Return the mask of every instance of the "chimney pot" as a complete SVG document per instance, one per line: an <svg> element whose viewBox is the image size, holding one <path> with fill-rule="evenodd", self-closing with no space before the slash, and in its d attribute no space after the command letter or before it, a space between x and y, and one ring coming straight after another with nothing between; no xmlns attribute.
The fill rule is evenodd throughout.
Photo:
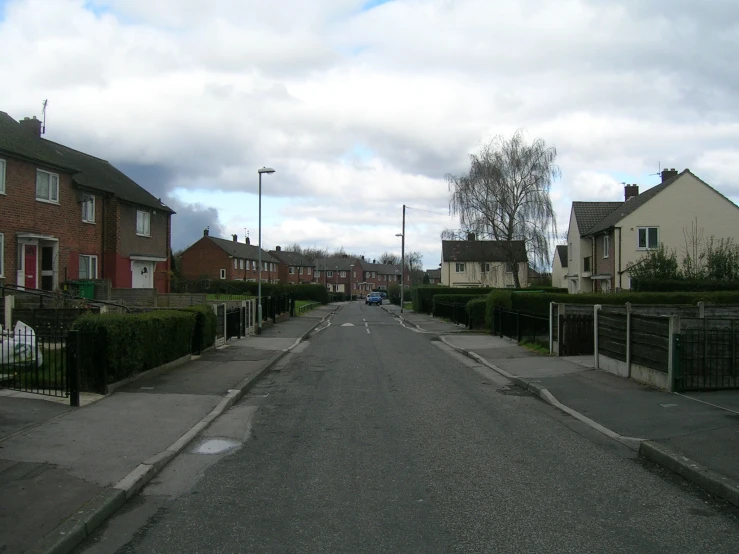
<svg viewBox="0 0 739 554"><path fill-rule="evenodd" d="M678 175L678 173L675 168L669 169L665 168L665 169L661 171L661 182L664 182Z"/></svg>
<svg viewBox="0 0 739 554"><path fill-rule="evenodd" d="M250 245L250 238L247 236L245 240L245 244L248 245Z"/></svg>
<svg viewBox="0 0 739 554"><path fill-rule="evenodd" d="M470 241L474 241L476 240L476 236L475 233L469 232L467 235L467 240Z"/></svg>
<svg viewBox="0 0 739 554"><path fill-rule="evenodd" d="M203 230L203 236L207 237L208 235L209 237L209 228L208 230L207 228Z"/></svg>
<svg viewBox="0 0 739 554"><path fill-rule="evenodd" d="M630 185L625 185L624 190L624 201L627 201L634 197L638 196L639 192L639 186L635 184Z"/></svg>
<svg viewBox="0 0 739 554"><path fill-rule="evenodd" d="M276 246L276 251L279 252L281 251L281 246L277 245L279 246Z"/></svg>
<svg viewBox="0 0 739 554"><path fill-rule="evenodd" d="M233 242L237 242L237 234L233 234L232 236Z"/></svg>

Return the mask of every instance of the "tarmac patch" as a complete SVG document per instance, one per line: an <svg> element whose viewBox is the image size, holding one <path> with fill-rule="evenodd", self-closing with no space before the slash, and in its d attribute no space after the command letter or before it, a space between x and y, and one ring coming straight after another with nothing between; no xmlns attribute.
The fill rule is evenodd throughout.
<svg viewBox="0 0 739 554"><path fill-rule="evenodd" d="M214 439L209 439L203 442L195 448L191 451L196 454L218 454L232 450L241 446L240 442L231 439L213 438Z"/></svg>

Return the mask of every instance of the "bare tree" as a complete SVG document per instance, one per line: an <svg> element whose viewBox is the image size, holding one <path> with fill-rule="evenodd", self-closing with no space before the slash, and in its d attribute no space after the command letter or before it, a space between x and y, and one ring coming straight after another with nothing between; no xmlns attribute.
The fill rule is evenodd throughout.
<svg viewBox="0 0 739 554"><path fill-rule="evenodd" d="M412 284L418 284L423 280L422 256L420 252L406 252L405 257L405 263L408 268L411 281Z"/></svg>
<svg viewBox="0 0 739 554"><path fill-rule="evenodd" d="M555 163L557 153L555 147L549 146L541 139L536 139L530 145L526 142L523 131L518 130L509 141L499 136L481 147L479 153L470 155L471 165L469 172L461 176L447 175L449 189L452 193L450 201L450 215L459 216L461 225L466 229L480 235L502 242L506 261L516 266L525 260L516 259L515 247L512 241L524 241L527 253L536 265L542 266L550 264L549 249L557 236L556 219L550 196L550 189L553 182L561 176L559 168ZM514 270L515 287L520 287L519 273Z"/></svg>
<svg viewBox="0 0 739 554"><path fill-rule="evenodd" d="M388 252L386 252L381 255L379 259L380 263L384 264L395 265L399 265L401 262L401 258L399 255Z"/></svg>

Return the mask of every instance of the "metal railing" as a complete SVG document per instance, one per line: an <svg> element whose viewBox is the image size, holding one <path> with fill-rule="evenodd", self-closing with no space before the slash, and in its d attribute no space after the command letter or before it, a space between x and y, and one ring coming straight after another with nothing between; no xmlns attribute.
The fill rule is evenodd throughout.
<svg viewBox="0 0 739 554"><path fill-rule="evenodd" d="M298 315L302 315L307 312L321 305L320 302L312 302L298 307Z"/></svg>
<svg viewBox="0 0 739 554"><path fill-rule="evenodd" d="M456 324L464 325L468 328L470 323L468 314L466 308L466 303L449 302L439 301L433 302L433 316L447 319Z"/></svg>
<svg viewBox="0 0 739 554"><path fill-rule="evenodd" d="M676 340L677 354L676 352L677 370L675 375L679 390L701 390L734 389L739 388L739 361L738 357L739 345L739 324L732 323L731 328L702 328L682 329Z"/></svg>
<svg viewBox="0 0 739 554"><path fill-rule="evenodd" d="M506 336L520 342L524 341L549 346L549 318L544 316L519 312L513 312L500 308L496 308L494 312L494 327L493 331L501 337Z"/></svg>

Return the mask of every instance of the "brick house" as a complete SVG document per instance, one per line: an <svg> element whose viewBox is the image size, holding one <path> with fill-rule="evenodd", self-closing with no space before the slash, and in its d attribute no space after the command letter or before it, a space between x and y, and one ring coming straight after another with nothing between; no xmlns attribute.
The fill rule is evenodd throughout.
<svg viewBox="0 0 739 554"><path fill-rule="evenodd" d="M441 269L430 269L425 271L425 273L428 278L428 284L441 284Z"/></svg>
<svg viewBox="0 0 739 554"><path fill-rule="evenodd" d="M389 285L395 283L400 284L401 278L401 270L399 265L377 263L376 259L371 262L362 257L359 261L362 273L358 276L361 280L357 283L357 294L364 295L374 290L387 290ZM405 287L409 288L411 281L410 271L406 267L405 278Z"/></svg>
<svg viewBox="0 0 739 554"><path fill-rule="evenodd" d="M160 292L169 292L171 222L172 210L106 161L42 138L41 122L34 117L17 122L4 112L0 112L0 282L33 289L55 290L68 281L80 279L109 279L114 288L155 288Z"/></svg>
<svg viewBox="0 0 739 554"><path fill-rule="evenodd" d="M289 284L309 284L314 282L315 264L312 260L302 254L282 250L280 246L276 246L275 250L268 252L272 257L279 260L278 269L278 278L280 283Z"/></svg>
<svg viewBox="0 0 739 554"><path fill-rule="evenodd" d="M361 276L359 259L346 255L336 257L320 258L314 260L315 267L314 274L315 279L314 282L322 284L331 292L349 294L350 289L353 295L358 293L358 280Z"/></svg>
<svg viewBox="0 0 739 554"><path fill-rule="evenodd" d="M247 236L244 243L239 242L237 235L232 235L232 240L228 240L209 236L209 230L205 229L202 237L183 252L180 261L182 278L188 280L210 279L215 280L236 280L257 282L258 270L259 247L250 244L250 240ZM275 283L280 282L278 273L280 261L262 249L261 256L263 266L262 277L262 282Z"/></svg>
<svg viewBox="0 0 739 554"><path fill-rule="evenodd" d="M475 234L469 232L467 240L442 240L442 256L441 279L443 285L454 287L478 287L511 288L515 286L514 270L518 273L520 287L528 287L528 259L524 241L513 241L509 242L489 240L476 240ZM508 261L511 255L515 261Z"/></svg>

